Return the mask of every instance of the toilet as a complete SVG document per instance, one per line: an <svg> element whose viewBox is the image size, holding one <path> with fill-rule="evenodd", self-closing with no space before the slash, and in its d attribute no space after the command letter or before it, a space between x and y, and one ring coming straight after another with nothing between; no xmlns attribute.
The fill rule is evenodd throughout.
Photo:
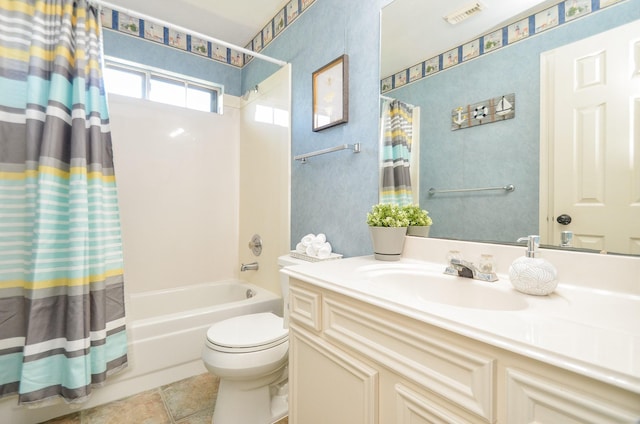
<svg viewBox="0 0 640 424"><path fill-rule="evenodd" d="M288 313L288 277L281 274L280 279L284 308L283 317L271 312L243 315L227 319L213 324L208 330L202 353L202 358L206 368L213 374L221 378L213 418L214 424L270 424L286 416L288 412ZM278 258L278 264L280 268L309 262L286 255Z"/></svg>

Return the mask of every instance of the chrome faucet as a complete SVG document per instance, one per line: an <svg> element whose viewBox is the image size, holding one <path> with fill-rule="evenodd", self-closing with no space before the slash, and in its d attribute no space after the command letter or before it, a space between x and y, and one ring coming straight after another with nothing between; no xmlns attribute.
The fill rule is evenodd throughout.
<svg viewBox="0 0 640 424"><path fill-rule="evenodd" d="M259 269L259 265L258 262L251 262L253 263L246 264L242 263L241 266L240 271L242 272L250 270L257 270Z"/></svg>
<svg viewBox="0 0 640 424"><path fill-rule="evenodd" d="M499 280L495 272L481 272L473 263L456 258L451 258L449 263L444 273L448 275L461 276L459 277L471 278L483 281L491 282Z"/></svg>

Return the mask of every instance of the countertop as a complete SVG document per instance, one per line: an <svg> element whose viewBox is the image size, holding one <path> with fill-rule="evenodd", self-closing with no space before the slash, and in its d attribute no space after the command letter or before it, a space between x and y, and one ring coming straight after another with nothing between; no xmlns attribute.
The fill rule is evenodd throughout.
<svg viewBox="0 0 640 424"><path fill-rule="evenodd" d="M519 354L640 394L640 296L575 285L560 283L555 292L548 296L533 296L517 292L512 286L507 275L498 273L499 281L491 283L453 276L442 275L446 264L435 263L406 258L396 262L376 261L372 255L345 259L299 265L283 269L284 274L425 323ZM391 268L406 267L424 270L420 278L449 278L451 284L466 285L471 293L475 290L493 290L491 297L505 296L520 303L520 308L493 310L471 303L465 307L430 301L422 290L418 296L409 289L400 289L390 281L384 281L384 277L377 276L374 282L366 270L384 269L387 265Z"/></svg>

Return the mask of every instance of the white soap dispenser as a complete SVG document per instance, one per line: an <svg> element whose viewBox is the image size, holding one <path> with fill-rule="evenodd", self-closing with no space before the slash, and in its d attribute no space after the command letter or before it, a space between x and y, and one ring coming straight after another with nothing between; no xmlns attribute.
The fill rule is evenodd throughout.
<svg viewBox="0 0 640 424"><path fill-rule="evenodd" d="M552 264L543 258L538 258L538 251L540 235L531 235L517 240L519 242L527 241L527 246L526 255L515 260L513 262L509 268L509 277L512 284L518 291L528 294L535 295L547 295L553 292L557 286L557 270Z"/></svg>

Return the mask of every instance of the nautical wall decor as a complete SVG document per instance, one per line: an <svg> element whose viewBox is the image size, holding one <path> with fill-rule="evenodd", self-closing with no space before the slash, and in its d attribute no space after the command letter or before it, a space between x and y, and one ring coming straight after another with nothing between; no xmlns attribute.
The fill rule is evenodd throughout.
<svg viewBox="0 0 640 424"><path fill-rule="evenodd" d="M515 93L505 95L469 105L457 107L451 113L452 131L495 122L511 119L515 117Z"/></svg>

